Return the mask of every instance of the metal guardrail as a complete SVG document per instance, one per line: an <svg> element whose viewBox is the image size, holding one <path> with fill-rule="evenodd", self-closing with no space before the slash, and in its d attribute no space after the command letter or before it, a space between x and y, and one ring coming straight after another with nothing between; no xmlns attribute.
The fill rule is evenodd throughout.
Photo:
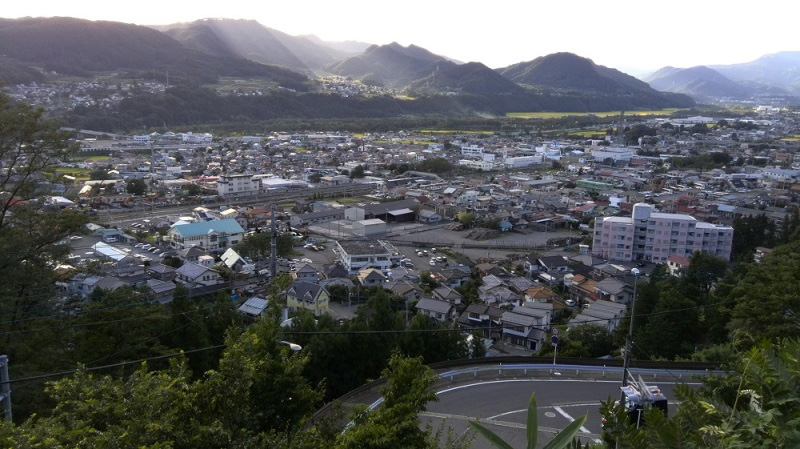
<svg viewBox="0 0 800 449"><path fill-rule="evenodd" d="M609 373L622 375L622 359L561 358L562 363L553 365L551 357L509 356L454 360L435 363L427 366L435 370L464 367L438 373L439 381L455 381L457 376L468 377L478 377L478 373L496 371L499 375L512 373L517 370L523 376L530 374L548 372L553 375L557 372L563 375L575 371L576 376L582 373L598 373L604 377ZM642 361L631 361L631 372L642 376L650 375L654 376L663 375L675 377L680 381L696 375L722 374L720 364L705 362L684 362ZM312 422L325 413L333 403L342 402L386 383L385 378L380 378L359 387L326 404L315 413L310 421ZM382 397L367 406L368 410L372 410L384 402Z"/></svg>
<svg viewBox="0 0 800 449"><path fill-rule="evenodd" d="M516 363L504 364L500 363L496 365L485 365L443 372L438 374L439 380L455 381L458 376L467 376L478 377L478 373L485 372L497 372L498 376L514 372L526 376L530 372L535 373L548 372L552 375L560 375L574 371L576 376L582 373L591 373L600 374L605 378L607 373L616 374L621 374L624 369L620 366L607 366L552 364L520 364ZM722 374L722 371L714 370L678 370L633 368L629 370L632 374L642 376L651 375L655 378L659 375L673 376L678 382L692 376L718 374ZM368 406L367 410L371 411L378 407L383 401L383 396Z"/></svg>

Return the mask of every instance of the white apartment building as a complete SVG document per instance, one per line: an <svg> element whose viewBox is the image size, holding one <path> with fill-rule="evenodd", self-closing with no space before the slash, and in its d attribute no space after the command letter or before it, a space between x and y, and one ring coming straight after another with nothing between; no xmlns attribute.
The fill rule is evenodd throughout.
<svg viewBox="0 0 800 449"><path fill-rule="evenodd" d="M458 165L467 167L473 169L483 171L490 171L494 169L494 163L480 160L481 161L471 160L459 160Z"/></svg>
<svg viewBox="0 0 800 449"><path fill-rule="evenodd" d="M462 156L471 157L481 158L484 151L484 147L479 146L475 145L465 145L461 147L461 152Z"/></svg>
<svg viewBox="0 0 800 449"><path fill-rule="evenodd" d="M352 275L356 275L361 269L374 268L383 271L390 269L392 264L392 252L388 249L380 242L376 240L370 241L336 241L336 246L334 250L338 257L338 259L344 267Z"/></svg>
<svg viewBox="0 0 800 449"><path fill-rule="evenodd" d="M653 262L663 264L671 256L689 257L696 252L704 252L729 261L733 236L733 228L729 226L717 225L698 221L692 216L681 214L672 214L655 212L654 206L644 203L634 205L632 217L609 217L596 220L595 224L592 254L603 259L628 262L637 261Z"/></svg>
<svg viewBox="0 0 800 449"><path fill-rule="evenodd" d="M527 156L507 157L503 159L503 163L504 163L506 167L511 169L516 168L525 167L533 165L540 164L543 162L543 155L533 155L531 156Z"/></svg>
<svg viewBox="0 0 800 449"><path fill-rule="evenodd" d="M261 179L253 179L253 175L245 174L222 174L217 181L217 187L218 195L225 197L228 196L241 196L254 195L259 193L261 184Z"/></svg>
<svg viewBox="0 0 800 449"><path fill-rule="evenodd" d="M591 153L594 160L601 162L611 158L615 163L621 161L630 161L634 155L633 150L627 148L615 147L600 147L592 148Z"/></svg>

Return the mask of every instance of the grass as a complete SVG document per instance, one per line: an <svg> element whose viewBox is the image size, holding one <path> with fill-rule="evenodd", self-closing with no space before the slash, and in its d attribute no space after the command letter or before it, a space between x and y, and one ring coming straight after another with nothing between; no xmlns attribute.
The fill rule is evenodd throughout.
<svg viewBox="0 0 800 449"><path fill-rule="evenodd" d="M416 100L414 99L416 98L405 95L396 95L395 98L399 100L403 100L407 101Z"/></svg>
<svg viewBox="0 0 800 449"><path fill-rule="evenodd" d="M571 116L585 116L610 117L617 116L623 111L606 111L604 112L527 112L507 113L506 117L510 118L527 119L550 119L561 118ZM662 115L669 115L675 112L687 109L677 108L667 108L659 110L633 111L624 111L626 116L639 116Z"/></svg>
<svg viewBox="0 0 800 449"><path fill-rule="evenodd" d="M349 204L355 204L360 202L364 200L357 198L340 198L335 201L342 205Z"/></svg>
<svg viewBox="0 0 800 449"><path fill-rule="evenodd" d="M72 159L75 161L88 161L93 162L106 161L110 159L110 156L104 156L97 155L93 156L74 156Z"/></svg>
<svg viewBox="0 0 800 449"><path fill-rule="evenodd" d="M293 151L297 153L302 153L300 154L309 153L309 150L305 149L306 148L295 147Z"/></svg>
<svg viewBox="0 0 800 449"><path fill-rule="evenodd" d="M800 135L794 135L792 136L788 136L780 139L781 141L794 142L800 142Z"/></svg>

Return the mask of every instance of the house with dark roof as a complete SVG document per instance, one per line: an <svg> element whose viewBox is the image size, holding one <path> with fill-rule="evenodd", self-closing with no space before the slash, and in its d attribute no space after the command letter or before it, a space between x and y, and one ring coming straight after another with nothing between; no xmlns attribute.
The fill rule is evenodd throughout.
<svg viewBox="0 0 800 449"><path fill-rule="evenodd" d="M318 270L311 264L302 263L297 266L295 270L291 272L291 277L296 280L299 280L312 282L316 282L320 276Z"/></svg>
<svg viewBox="0 0 800 449"><path fill-rule="evenodd" d="M172 281L177 277L176 269L170 266L165 265L158 263L160 264L152 264L146 267L145 268L146 272L151 278L160 280L161 281Z"/></svg>
<svg viewBox="0 0 800 449"><path fill-rule="evenodd" d="M383 288L390 291L395 294L402 297L407 301L419 300L423 294L423 290L419 287L418 283L403 279L386 283Z"/></svg>
<svg viewBox="0 0 800 449"><path fill-rule="evenodd" d="M432 295L434 299L445 301L455 305L461 304L462 300L462 295L453 289L447 286L443 286L437 288L432 291Z"/></svg>
<svg viewBox="0 0 800 449"><path fill-rule="evenodd" d="M418 313L428 317L439 322L444 322L453 319L455 311L454 305L446 301L428 298L422 298L417 302L416 307Z"/></svg>
<svg viewBox="0 0 800 449"><path fill-rule="evenodd" d="M502 336L502 328L501 319L504 312L501 308L483 304L475 303L468 306L458 319L459 328L466 329L480 328L481 335L485 338L490 338L494 340L499 340Z"/></svg>
<svg viewBox="0 0 800 449"><path fill-rule="evenodd" d="M147 290L153 297L155 301L161 304L165 304L171 302L177 286L172 281L163 281L156 279L149 279L145 285Z"/></svg>
<svg viewBox="0 0 800 449"><path fill-rule="evenodd" d="M222 281L220 274L215 270L211 268L193 263L186 262L179 268L176 271L178 281L187 285L191 288L197 286L210 286L218 284Z"/></svg>
<svg viewBox="0 0 800 449"><path fill-rule="evenodd" d="M317 317L329 312L329 304L330 296L327 290L318 284L305 281L296 281L291 284L286 293L287 299L287 307L294 311L302 309L311 311Z"/></svg>
<svg viewBox="0 0 800 449"><path fill-rule="evenodd" d="M551 315L552 317L552 304L533 303L537 307L530 307L527 305L514 307L511 311L504 312L501 318L503 330L503 341L507 344L530 350L535 353L540 351L549 330ZM546 306L550 306L549 311Z"/></svg>
<svg viewBox="0 0 800 449"><path fill-rule="evenodd" d="M208 254L203 247L197 246L191 246L178 252L178 256L185 261L197 263L200 257Z"/></svg>

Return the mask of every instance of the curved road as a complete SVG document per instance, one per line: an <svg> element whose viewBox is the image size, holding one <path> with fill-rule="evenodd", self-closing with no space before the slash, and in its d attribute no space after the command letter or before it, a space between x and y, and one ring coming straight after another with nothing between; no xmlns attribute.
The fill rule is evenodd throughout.
<svg viewBox="0 0 800 449"><path fill-rule="evenodd" d="M620 380L570 379L526 379L475 380L475 382L452 386L442 385L435 390L440 401L428 403L428 410L422 414L424 421L430 422L436 429L443 425L458 435L464 434L469 428L468 421L477 419L516 448L526 448L525 425L529 398L533 392L537 397L539 433L539 448L550 441L558 430L562 429L579 416L588 416L580 434L584 441L599 441L601 430L600 402L610 398L618 399ZM653 381L653 385L659 386L670 401L670 410L674 411L673 397L674 381ZM492 448L483 437L476 436L471 447L478 449L488 449Z"/></svg>

